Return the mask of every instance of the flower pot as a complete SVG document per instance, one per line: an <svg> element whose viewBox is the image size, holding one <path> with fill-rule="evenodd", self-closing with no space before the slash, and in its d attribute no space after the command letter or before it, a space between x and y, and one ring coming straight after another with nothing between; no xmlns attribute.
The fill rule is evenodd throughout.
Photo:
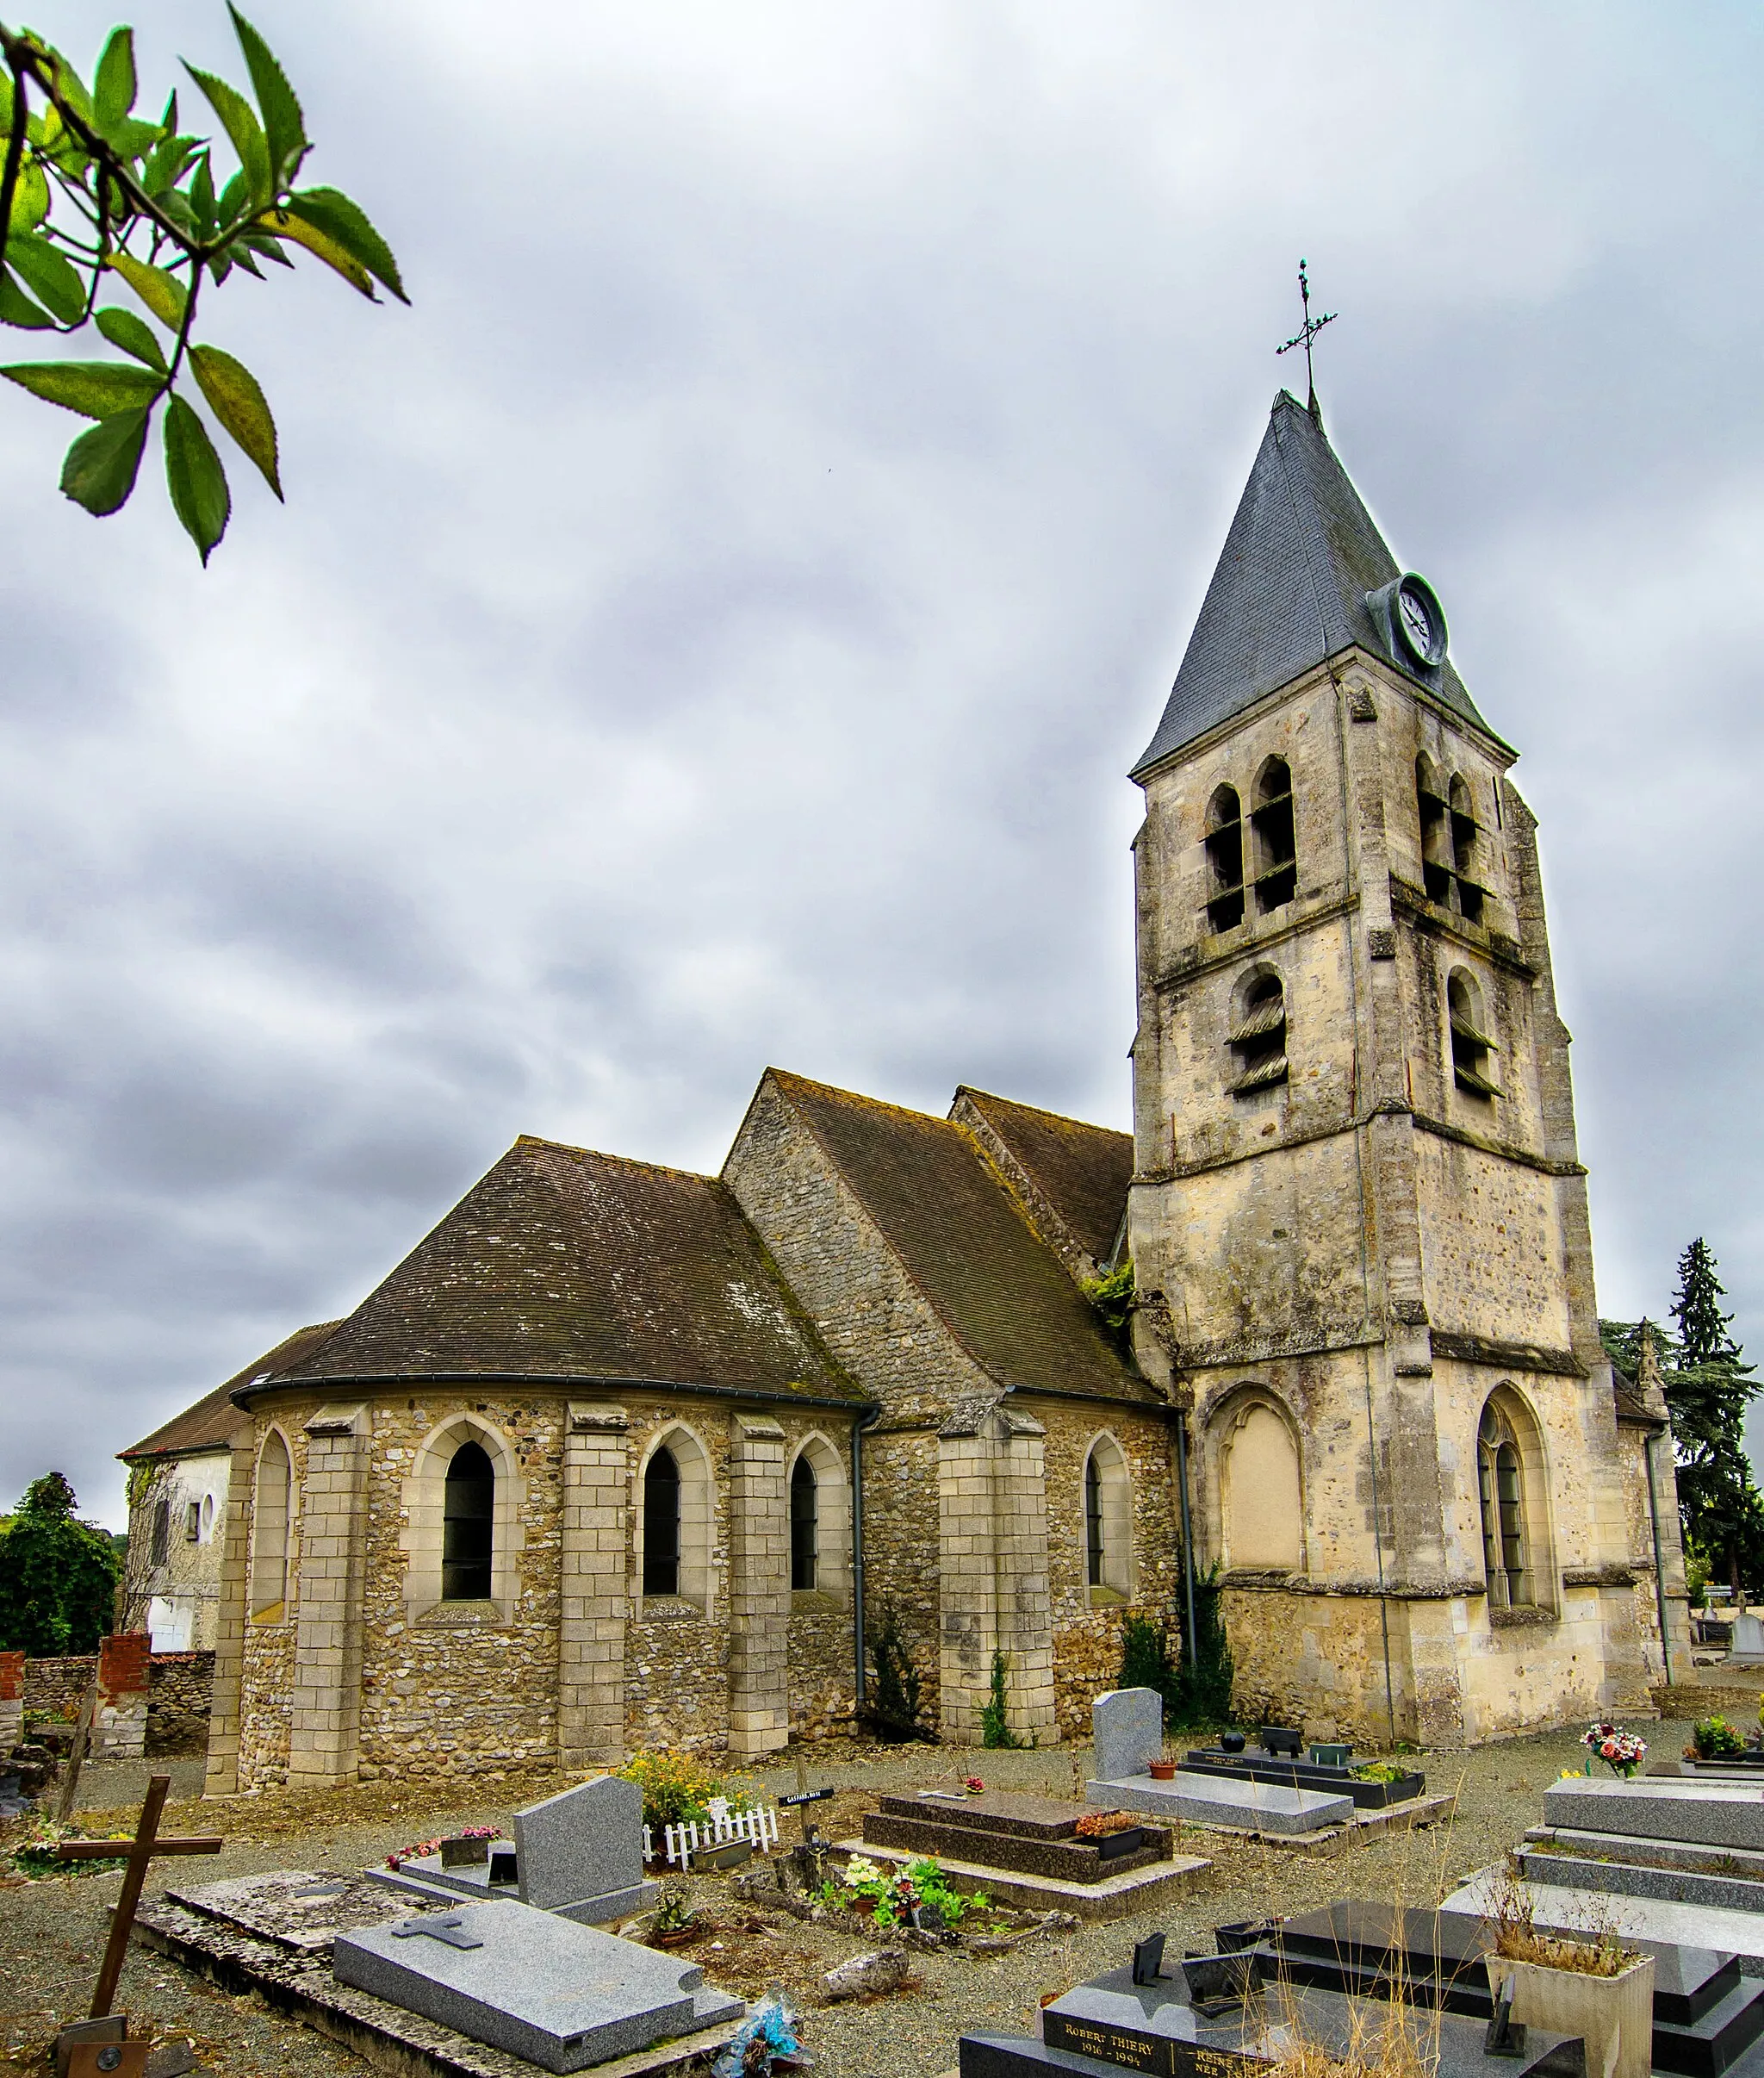
<svg viewBox="0 0 1764 2078"><path fill-rule="evenodd" d="M673 1950L683 1947L697 1938L702 1930L696 1926L690 1926L665 1932L652 1932L649 1937L649 1944L658 1949Z"/></svg>
<svg viewBox="0 0 1764 2078"><path fill-rule="evenodd" d="M1154 1781L1166 1782L1172 1780L1177 1771L1177 1764L1174 1761L1164 1760L1154 1760L1149 1763L1148 1771Z"/></svg>
<svg viewBox="0 0 1764 2078"><path fill-rule="evenodd" d="M1652 2020L1655 1957L1643 1956L1616 1976L1605 1977L1490 1955L1485 1957L1491 1992L1498 2001L1510 1980L1512 2020L1583 2040L1586 2054L1586 2078L1648 2078L1652 2068Z"/></svg>

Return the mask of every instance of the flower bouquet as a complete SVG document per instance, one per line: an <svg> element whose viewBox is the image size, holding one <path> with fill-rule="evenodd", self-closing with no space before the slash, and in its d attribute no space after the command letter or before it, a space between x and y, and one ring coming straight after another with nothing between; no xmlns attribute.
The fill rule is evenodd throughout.
<svg viewBox="0 0 1764 2078"><path fill-rule="evenodd" d="M1606 1762L1615 1774L1626 1779L1634 1776L1649 1750L1646 1742L1637 1736L1609 1721L1590 1725L1581 1739L1588 1751L1587 1772L1593 1757Z"/></svg>

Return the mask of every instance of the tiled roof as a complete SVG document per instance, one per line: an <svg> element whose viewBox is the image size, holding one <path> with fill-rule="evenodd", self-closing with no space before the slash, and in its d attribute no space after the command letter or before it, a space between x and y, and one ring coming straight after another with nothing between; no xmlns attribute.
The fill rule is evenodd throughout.
<svg viewBox="0 0 1764 2078"><path fill-rule="evenodd" d="M1134 769L1136 777L1179 748L1339 652L1357 644L1430 690L1485 731L1487 728L1448 657L1437 669L1424 668L1394 652L1374 622L1365 599L1402 573L1320 427L1284 389L1279 394L1155 737Z"/></svg>
<svg viewBox="0 0 1764 2078"><path fill-rule="evenodd" d="M767 1074L833 1162L919 1291L966 1350L1001 1384L1156 1401L1157 1396L1110 1338L1053 1251L1032 1232L1016 1201L962 1128L947 1120L873 1100L773 1069Z"/></svg>
<svg viewBox="0 0 1764 2078"><path fill-rule="evenodd" d="M325 1340L339 1323L329 1322L301 1328L127 1451L117 1453L122 1459L182 1454L224 1447L241 1420L239 1409L231 1397L233 1391L271 1372L300 1360Z"/></svg>
<svg viewBox="0 0 1764 2078"><path fill-rule="evenodd" d="M823 1348L724 1185L712 1179L524 1136L314 1353L277 1368L279 1376L328 1380L411 1376L510 1376L697 1384L861 1401L861 1397Z"/></svg>
<svg viewBox="0 0 1764 2078"><path fill-rule="evenodd" d="M1109 1260L1124 1216L1135 1155L1132 1136L963 1086L957 1092L978 1111L1039 1192L1088 1254L1102 1264Z"/></svg>

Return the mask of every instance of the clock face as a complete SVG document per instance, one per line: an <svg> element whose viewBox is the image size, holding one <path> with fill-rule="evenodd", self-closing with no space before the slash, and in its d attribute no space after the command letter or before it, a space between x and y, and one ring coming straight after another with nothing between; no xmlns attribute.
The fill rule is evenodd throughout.
<svg viewBox="0 0 1764 2078"><path fill-rule="evenodd" d="M1394 602L1396 627L1402 644L1416 662L1428 667L1437 666L1444 660L1446 646L1445 620L1430 587L1422 580L1410 574L1399 582Z"/></svg>

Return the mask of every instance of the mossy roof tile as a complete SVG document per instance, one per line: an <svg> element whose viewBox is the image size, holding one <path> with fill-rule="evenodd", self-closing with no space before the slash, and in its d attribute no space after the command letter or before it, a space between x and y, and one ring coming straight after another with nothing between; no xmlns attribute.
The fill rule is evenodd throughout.
<svg viewBox="0 0 1764 2078"><path fill-rule="evenodd" d="M958 1091L981 1113L1034 1186L1088 1254L1101 1263L1110 1260L1126 1209L1134 1160L1133 1136L1009 1100L966 1086Z"/></svg>
<svg viewBox="0 0 1764 2078"><path fill-rule="evenodd" d="M860 1401L861 1396L826 1352L724 1185L715 1179L524 1136L317 1350L280 1368L280 1376L338 1381L396 1376L509 1376L696 1384Z"/></svg>

